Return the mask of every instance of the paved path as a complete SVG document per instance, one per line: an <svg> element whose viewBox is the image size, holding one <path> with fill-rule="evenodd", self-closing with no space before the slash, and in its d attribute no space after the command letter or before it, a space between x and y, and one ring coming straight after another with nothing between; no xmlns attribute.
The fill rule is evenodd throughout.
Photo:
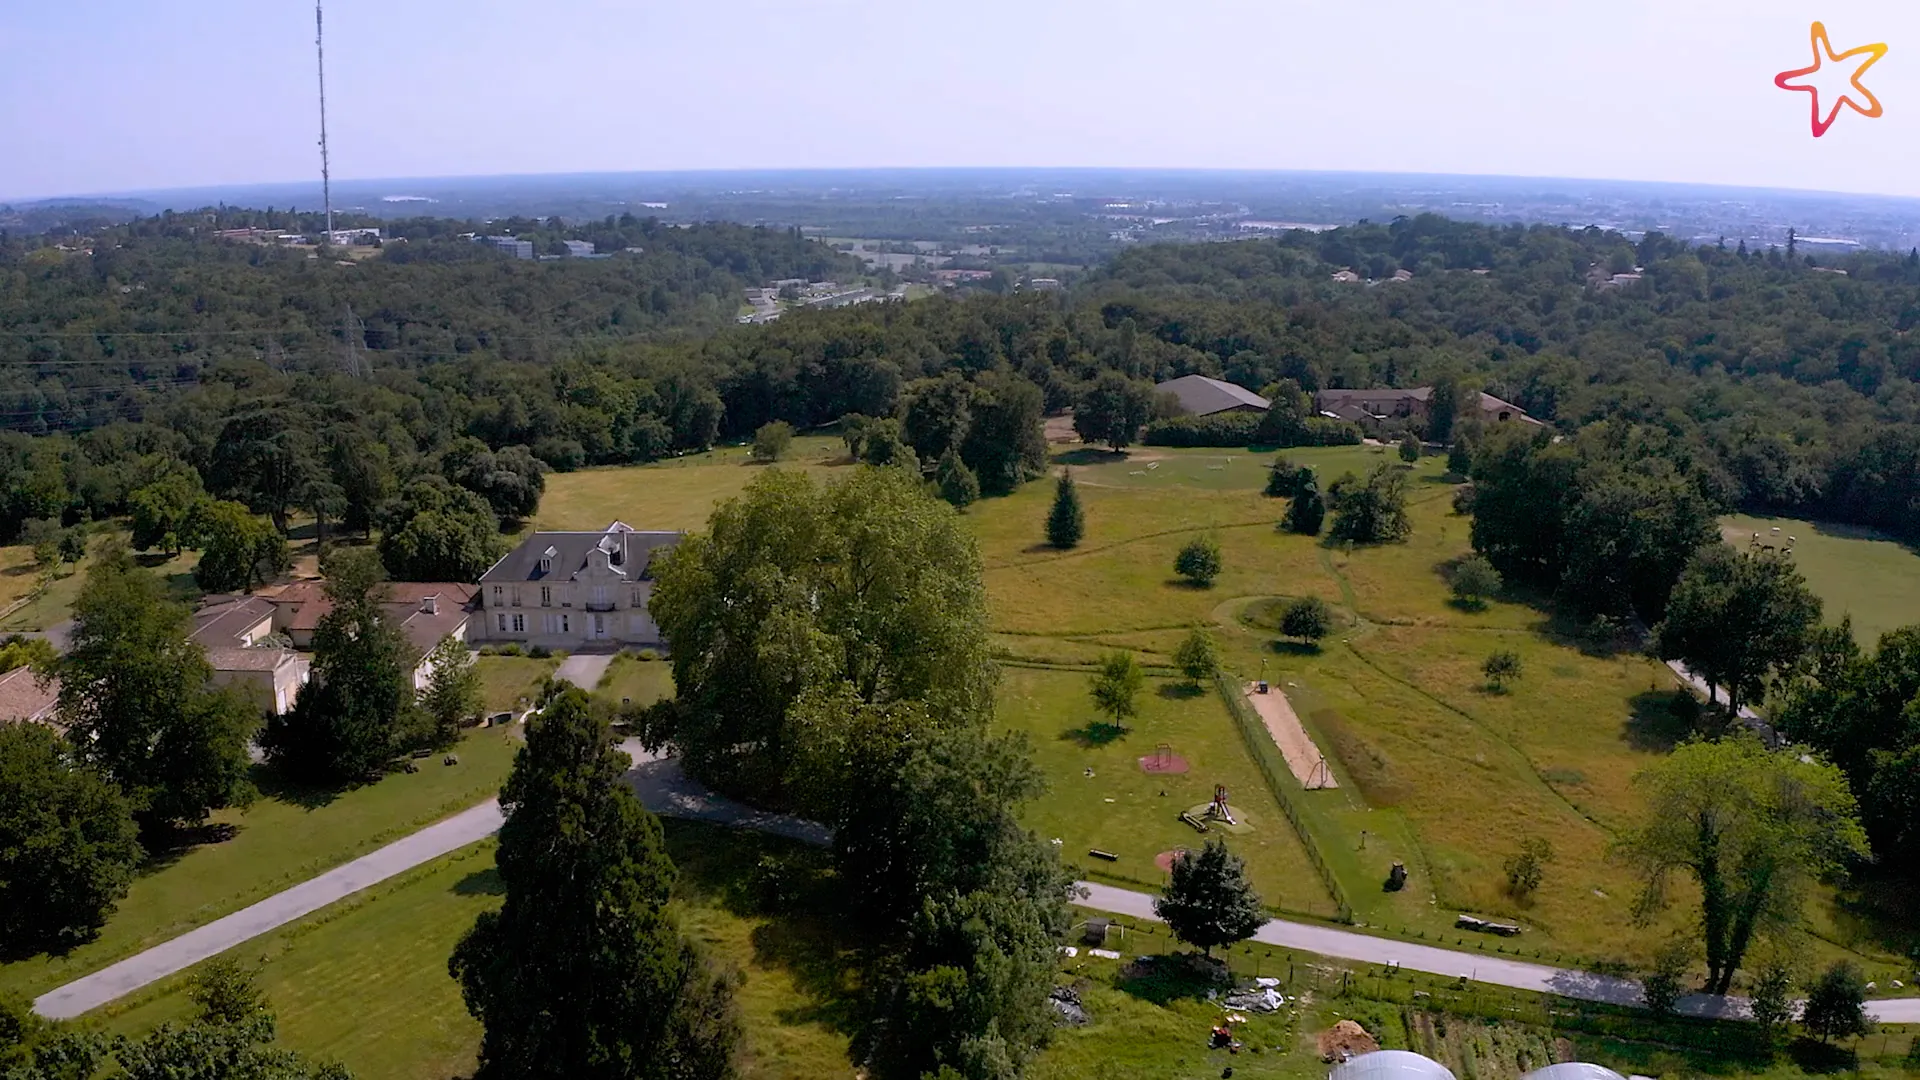
<svg viewBox="0 0 1920 1080"><path fill-rule="evenodd" d="M564 658L555 672L555 679L571 682L582 689L593 691L613 659L613 653L573 653Z"/></svg>
<svg viewBox="0 0 1920 1080"><path fill-rule="evenodd" d="M492 835L503 821L497 801L489 801L251 906L43 995L34 1002L35 1011L51 1019L73 1018L432 859ZM1371 936L1320 925L1273 920L1256 932L1256 941L1333 958L1383 965L1395 962L1406 969L1617 1005L1639 1005L1642 991L1635 981ZM759 811L716 795L683 774L676 760L646 753L631 740L622 746L636 761L627 778L648 808L658 814L759 830L819 845L830 841L830 831L817 823ZM1082 881L1082 906L1153 921L1153 895ZM1746 1015L1746 1000L1695 995L1682 999L1680 1010L1691 1015L1736 1018ZM1869 1012L1880 1023L1920 1023L1920 998L1870 1001Z"/></svg>

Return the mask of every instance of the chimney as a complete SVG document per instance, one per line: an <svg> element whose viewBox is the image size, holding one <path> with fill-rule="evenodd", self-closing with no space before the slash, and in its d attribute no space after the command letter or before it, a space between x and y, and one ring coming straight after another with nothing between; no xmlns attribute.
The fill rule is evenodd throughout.
<svg viewBox="0 0 1920 1080"><path fill-rule="evenodd" d="M438 594L431 594L424 597L422 601L422 610L425 614L432 615L437 614L438 602Z"/></svg>

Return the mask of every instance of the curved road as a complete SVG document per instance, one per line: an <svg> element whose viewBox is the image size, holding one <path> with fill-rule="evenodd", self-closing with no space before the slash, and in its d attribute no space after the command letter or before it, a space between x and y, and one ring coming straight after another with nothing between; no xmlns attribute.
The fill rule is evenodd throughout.
<svg viewBox="0 0 1920 1080"><path fill-rule="evenodd" d="M234 913L36 998L34 1010L49 1019L71 1019L424 863L492 835L504 820L497 801L489 801ZM1484 983L1618 1005L1639 1005L1642 991L1635 981L1365 935L1322 925L1273 920L1257 931L1254 941L1334 958L1467 978ZM829 843L830 831L817 823L758 811L710 793L682 773L674 760L650 755L631 742L624 747L637 762L627 778L648 808L659 815L744 827L815 844ZM1083 881L1082 906L1153 921L1153 895ZM1745 999L1694 995L1682 1000L1681 1010L1694 1016L1744 1017ZM1920 1023L1920 997L1869 1002L1869 1013L1881 1023Z"/></svg>

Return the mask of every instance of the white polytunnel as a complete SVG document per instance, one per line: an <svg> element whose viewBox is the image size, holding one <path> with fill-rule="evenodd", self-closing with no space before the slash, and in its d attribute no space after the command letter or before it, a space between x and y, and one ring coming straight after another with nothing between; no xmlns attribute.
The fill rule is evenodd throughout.
<svg viewBox="0 0 1920 1080"><path fill-rule="evenodd" d="M1359 1055L1335 1067L1330 1073L1329 1080L1456 1080L1453 1073L1441 1064L1417 1053L1397 1050L1382 1050Z"/></svg>

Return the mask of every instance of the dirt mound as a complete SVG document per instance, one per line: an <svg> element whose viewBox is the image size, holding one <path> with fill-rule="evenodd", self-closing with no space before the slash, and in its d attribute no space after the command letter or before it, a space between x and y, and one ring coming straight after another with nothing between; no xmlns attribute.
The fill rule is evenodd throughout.
<svg viewBox="0 0 1920 1080"><path fill-rule="evenodd" d="M1360 1025L1352 1020L1342 1020L1318 1037L1318 1049L1324 1062L1336 1062L1348 1057L1380 1050L1377 1040Z"/></svg>

